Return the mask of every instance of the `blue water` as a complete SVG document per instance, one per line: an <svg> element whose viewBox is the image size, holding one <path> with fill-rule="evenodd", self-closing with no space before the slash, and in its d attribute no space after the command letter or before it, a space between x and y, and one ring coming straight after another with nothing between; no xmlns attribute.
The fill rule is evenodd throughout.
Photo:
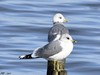
<svg viewBox="0 0 100 75"><path fill-rule="evenodd" d="M100 0L0 0L0 74L5 71L5 75L8 73L12 75L23 75L21 74L28 75L46 75L46 71L47 67L46 68L47 62L47 61L43 59L25 60L19 60L18 57L19 55L31 53L35 48L45 45L47 42L47 36L49 28L53 26L52 22L52 18L55 13L59 12L63 14L69 21L68 23L65 23L65 25L70 31L70 33L74 39L78 41L77 44L74 44L74 48L72 53L71 54L66 60L66 65L65 69L67 70L68 75L100 75Z"/></svg>

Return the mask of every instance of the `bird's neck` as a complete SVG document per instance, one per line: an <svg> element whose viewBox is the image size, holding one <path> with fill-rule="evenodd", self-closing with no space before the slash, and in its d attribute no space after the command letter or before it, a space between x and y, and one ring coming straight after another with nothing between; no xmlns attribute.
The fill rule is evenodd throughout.
<svg viewBox="0 0 100 75"><path fill-rule="evenodd" d="M53 22L53 25L65 25L61 22Z"/></svg>

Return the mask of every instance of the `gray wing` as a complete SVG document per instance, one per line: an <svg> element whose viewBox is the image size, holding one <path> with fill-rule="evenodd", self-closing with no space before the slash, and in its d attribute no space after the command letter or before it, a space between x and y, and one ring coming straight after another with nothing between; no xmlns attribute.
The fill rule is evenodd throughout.
<svg viewBox="0 0 100 75"><path fill-rule="evenodd" d="M59 53L62 49L59 42L57 41L53 41L55 42L52 42L48 44L43 47L38 49L36 53L36 56L39 56L41 58L48 58L48 57L53 55Z"/></svg>
<svg viewBox="0 0 100 75"><path fill-rule="evenodd" d="M49 30L48 37L48 42L50 42L54 40L59 33L60 33L60 35L68 33L66 34L69 34L69 30L63 25L55 25Z"/></svg>

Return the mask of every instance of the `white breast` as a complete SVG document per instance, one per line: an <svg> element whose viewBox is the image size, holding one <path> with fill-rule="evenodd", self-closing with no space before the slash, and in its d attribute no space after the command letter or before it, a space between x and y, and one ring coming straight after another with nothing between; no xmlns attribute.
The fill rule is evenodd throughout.
<svg viewBox="0 0 100 75"><path fill-rule="evenodd" d="M53 60L51 59L56 60L61 60L67 57L72 51L73 47L73 43L72 42L68 42L64 41L65 42L59 42L61 43L60 46L62 47L62 51L54 55L49 57L49 59L50 59Z"/></svg>

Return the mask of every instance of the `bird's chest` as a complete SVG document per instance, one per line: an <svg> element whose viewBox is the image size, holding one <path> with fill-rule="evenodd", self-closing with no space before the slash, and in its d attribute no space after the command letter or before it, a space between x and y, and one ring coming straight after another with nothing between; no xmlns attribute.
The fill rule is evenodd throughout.
<svg viewBox="0 0 100 75"><path fill-rule="evenodd" d="M71 49L72 45L69 41L69 43L65 41L64 42L60 42L60 46L62 47L62 50L66 50Z"/></svg>
<svg viewBox="0 0 100 75"><path fill-rule="evenodd" d="M73 46L71 43L65 42L60 42L60 44L61 48L62 48L60 52L48 58L56 60L60 60L64 59L71 53Z"/></svg>
<svg viewBox="0 0 100 75"><path fill-rule="evenodd" d="M69 55L72 51L73 47L73 45L70 41L69 43L65 41L63 43L62 41L60 45L62 48L62 53L65 57Z"/></svg>

